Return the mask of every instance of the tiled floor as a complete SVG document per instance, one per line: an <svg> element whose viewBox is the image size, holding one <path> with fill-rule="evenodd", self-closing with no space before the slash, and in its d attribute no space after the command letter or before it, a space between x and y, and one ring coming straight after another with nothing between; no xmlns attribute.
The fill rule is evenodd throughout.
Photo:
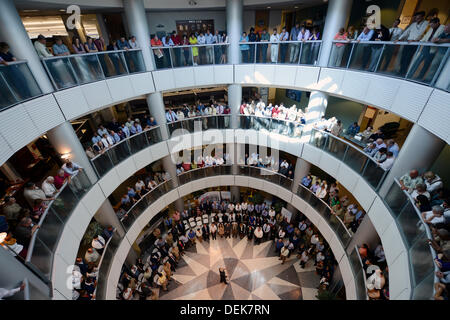
<svg viewBox="0 0 450 320"><path fill-rule="evenodd" d="M275 252L273 240L256 245L246 239L232 238L225 239L219 238L208 242L198 242L186 251L186 253L180 261L176 271L173 276L174 280L170 281L167 292L159 290L161 300L204 300L215 299L232 300L236 299L255 300L296 300L300 299L309 300L315 300L319 279L310 260L304 269L299 266L299 261L293 253L283 266ZM226 267L229 282L228 286L219 282L219 267Z"/></svg>

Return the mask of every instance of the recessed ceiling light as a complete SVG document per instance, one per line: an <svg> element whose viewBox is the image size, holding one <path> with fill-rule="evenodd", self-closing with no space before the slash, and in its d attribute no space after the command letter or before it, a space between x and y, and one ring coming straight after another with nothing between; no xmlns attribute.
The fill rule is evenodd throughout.
<svg viewBox="0 0 450 320"><path fill-rule="evenodd" d="M61 9L58 11L62 12L66 12L66 10L65 9Z"/></svg>
<svg viewBox="0 0 450 320"><path fill-rule="evenodd" d="M299 6L294 6L295 9L299 8L297 7Z"/></svg>
<svg viewBox="0 0 450 320"><path fill-rule="evenodd" d="M271 9L271 7L269 6L267 6L267 9Z"/></svg>

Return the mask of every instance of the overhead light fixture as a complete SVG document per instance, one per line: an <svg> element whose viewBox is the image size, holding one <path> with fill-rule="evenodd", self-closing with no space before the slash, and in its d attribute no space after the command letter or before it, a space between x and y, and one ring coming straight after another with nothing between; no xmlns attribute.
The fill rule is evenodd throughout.
<svg viewBox="0 0 450 320"><path fill-rule="evenodd" d="M69 160L71 157L71 153L69 152L67 153L61 154L61 159L65 160Z"/></svg>
<svg viewBox="0 0 450 320"><path fill-rule="evenodd" d="M267 9L271 9L271 6L267 6Z"/></svg>

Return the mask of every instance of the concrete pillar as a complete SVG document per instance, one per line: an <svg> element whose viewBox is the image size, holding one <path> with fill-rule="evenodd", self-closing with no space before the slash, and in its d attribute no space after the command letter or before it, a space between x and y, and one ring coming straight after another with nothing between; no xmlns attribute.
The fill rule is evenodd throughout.
<svg viewBox="0 0 450 320"><path fill-rule="evenodd" d="M0 40L8 43L12 53L16 56L17 60L26 60L30 70L43 93L49 93L54 91L52 84L33 45L27 33L20 17L15 7L13 0L2 0L0 3Z"/></svg>
<svg viewBox="0 0 450 320"><path fill-rule="evenodd" d="M105 23L105 21L103 17L103 15L98 13L96 16L99 28L100 28L100 33L103 37L106 45L109 45L109 41L110 35Z"/></svg>
<svg viewBox="0 0 450 320"><path fill-rule="evenodd" d="M142 50L143 57L147 72L155 69L153 59L152 52L150 48L150 33L145 11L144 2L143 0L123 0L124 10L129 31L131 35L135 36Z"/></svg>
<svg viewBox="0 0 450 320"><path fill-rule="evenodd" d="M366 214L362 221L357 230L353 235L349 244L346 250L348 255L350 255L356 246L361 247L364 243L368 245L371 250L374 250L379 243L380 243L380 239L377 232L372 223L368 215Z"/></svg>
<svg viewBox="0 0 450 320"><path fill-rule="evenodd" d="M162 163L163 169L169 173L172 179L172 187L174 188L178 187L179 184L177 175L176 170L176 166L170 155L167 156L161 159ZM184 202L182 198L180 198L175 201L175 204L176 210L180 211L180 212L184 210Z"/></svg>
<svg viewBox="0 0 450 320"><path fill-rule="evenodd" d="M309 173L311 168L311 164L308 162L299 157L298 157L296 161L296 165L294 170L294 176L292 190L292 191L295 195L297 192L302 179L305 176Z"/></svg>
<svg viewBox="0 0 450 320"><path fill-rule="evenodd" d="M106 228L106 227L111 226L116 229L116 231L121 238L125 235L125 231L109 199L106 199L95 214L94 217L96 221Z"/></svg>
<svg viewBox="0 0 450 320"><path fill-rule="evenodd" d="M83 167L91 183L95 183L97 180L97 176L93 168L89 159L86 154L84 149L77 136L70 122L67 121L48 131L46 134L50 142L57 152L61 155L68 155L68 158Z"/></svg>
<svg viewBox="0 0 450 320"><path fill-rule="evenodd" d="M351 11L353 0L329 0L324 29L322 35L323 35L322 42L319 59L319 66L326 67L328 63L332 48L332 42L335 35L338 31L342 27L346 28Z"/></svg>
<svg viewBox="0 0 450 320"><path fill-rule="evenodd" d="M163 97L162 93L158 91L148 95L146 98L150 114L155 120L158 125L160 125L161 136L163 140L167 140L170 138L168 130L166 125L167 121L165 115L165 109L164 104Z"/></svg>
<svg viewBox="0 0 450 320"><path fill-rule="evenodd" d="M226 16L227 34L229 39L228 60L230 64L239 64L240 60L240 56L239 41L243 31L243 0L226 0Z"/></svg>
<svg viewBox="0 0 450 320"><path fill-rule="evenodd" d="M231 194L231 198L232 202L240 202L240 187L238 186L231 186L230 189Z"/></svg>
<svg viewBox="0 0 450 320"><path fill-rule="evenodd" d="M232 129L238 129L240 124L239 119L239 111L242 100L242 85L233 84L228 86L228 104L230 108L231 114L231 120L230 124Z"/></svg>
<svg viewBox="0 0 450 320"><path fill-rule="evenodd" d="M395 178L399 178L406 173L413 169L417 169L421 174L430 168L439 156L446 144L446 142L442 140L419 125L418 124L414 124L405 141L405 142L401 148L399 154L379 191L380 196L385 197L393 183Z"/></svg>
<svg viewBox="0 0 450 320"><path fill-rule="evenodd" d="M328 100L329 96L326 93L318 91L311 91L310 96L305 116L306 124L309 125L320 119L325 113L328 104Z"/></svg>

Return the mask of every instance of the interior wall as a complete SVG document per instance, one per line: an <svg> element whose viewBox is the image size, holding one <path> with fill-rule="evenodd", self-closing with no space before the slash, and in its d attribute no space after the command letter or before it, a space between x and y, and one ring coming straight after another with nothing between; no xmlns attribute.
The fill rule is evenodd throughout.
<svg viewBox="0 0 450 320"><path fill-rule="evenodd" d="M441 153L437 160L430 169L432 171L439 175L443 181L447 189L450 189L450 145L447 144L443 151Z"/></svg>
<svg viewBox="0 0 450 320"><path fill-rule="evenodd" d="M364 109L364 105L359 103L330 96L328 101L328 105L326 109L325 116L326 118L330 118L334 116L339 119L342 123L345 129L360 118L360 114Z"/></svg>
<svg viewBox="0 0 450 320"><path fill-rule="evenodd" d="M381 24L389 28L392 24L395 19L399 16L401 7L400 9L401 0L373 0L369 2L365 0L354 0L349 21L349 25L352 25L356 28L361 28L362 24L362 18L366 16L366 10L368 6L373 5L378 5L381 10Z"/></svg>
<svg viewBox="0 0 450 320"><path fill-rule="evenodd" d="M149 29L151 34L155 34L157 32L165 31L167 34L175 30L176 30L176 20L214 20L214 26L215 30L224 31L226 30L226 13L223 9L222 11L180 11L158 12L147 12L147 20L149 25ZM158 25L162 25L164 27L158 27ZM244 14L245 17L245 11Z"/></svg>
<svg viewBox="0 0 450 320"><path fill-rule="evenodd" d="M301 101L299 102L291 99L286 96L286 89L278 89L277 87L274 100L270 102L277 104L280 104L282 101L285 107L290 107L295 104L297 108L300 107L303 111L307 107L309 99L307 96L308 92L304 91L301 96Z"/></svg>

